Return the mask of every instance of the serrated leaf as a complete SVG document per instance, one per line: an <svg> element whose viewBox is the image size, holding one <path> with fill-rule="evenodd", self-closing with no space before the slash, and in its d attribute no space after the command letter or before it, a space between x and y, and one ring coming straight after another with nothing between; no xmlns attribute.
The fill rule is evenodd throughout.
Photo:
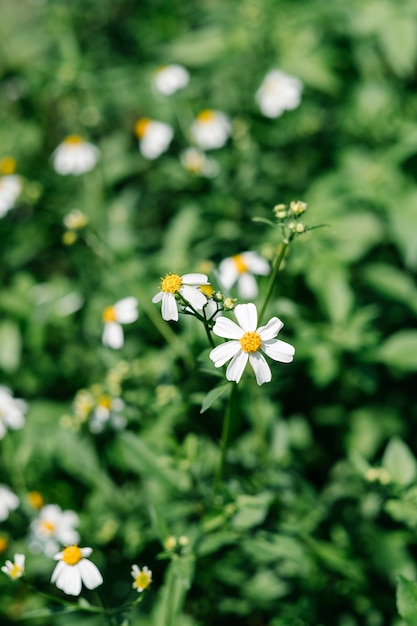
<svg viewBox="0 0 417 626"><path fill-rule="evenodd" d="M200 414L204 413L206 410L212 406L212 404L224 396L231 390L231 384L227 383L216 387L209 392L207 394L204 399L202 403L202 408L201 406Z"/></svg>

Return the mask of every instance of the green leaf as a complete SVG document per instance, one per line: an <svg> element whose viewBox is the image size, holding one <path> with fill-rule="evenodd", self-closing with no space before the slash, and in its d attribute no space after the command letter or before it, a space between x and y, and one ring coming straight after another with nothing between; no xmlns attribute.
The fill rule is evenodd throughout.
<svg viewBox="0 0 417 626"><path fill-rule="evenodd" d="M398 301L409 307L413 312L417 314L417 286L411 275L408 274L393 266L386 263L370 264L365 267L361 276L370 286L383 295Z"/></svg>
<svg viewBox="0 0 417 626"><path fill-rule="evenodd" d="M417 626L417 585L415 582L407 580L404 576L400 575L398 582L396 596L397 608L400 615L405 621L408 626Z"/></svg>
<svg viewBox="0 0 417 626"><path fill-rule="evenodd" d="M381 361L387 365L406 371L417 371L417 330L406 329L397 332L389 337L381 346L378 351L376 356L377 360Z"/></svg>
<svg viewBox="0 0 417 626"><path fill-rule="evenodd" d="M399 484L404 486L409 484L415 479L417 472L417 462L407 445L400 438L392 438L386 448L382 460L382 465L388 472L393 480Z"/></svg>
<svg viewBox="0 0 417 626"><path fill-rule="evenodd" d="M380 44L388 62L394 72L400 77L407 76L414 70L417 56L417 47L416 26L415 21L412 17L400 16L396 16L387 21L384 28L380 31L379 36Z"/></svg>
<svg viewBox="0 0 417 626"><path fill-rule="evenodd" d="M200 414L204 413L206 410L212 406L212 404L224 396L231 390L231 383L225 383L227 384L222 383L222 384L216 387L209 392L207 394L204 399L202 403L202 408L201 406Z"/></svg>
<svg viewBox="0 0 417 626"><path fill-rule="evenodd" d="M240 530L245 530L261 524L264 520L268 512L269 508L274 496L269 492L263 492L256 496L240 495L237 501L238 511L231 521L233 527Z"/></svg>
<svg viewBox="0 0 417 626"><path fill-rule="evenodd" d="M21 352L21 336L19 328L12 320L5 320L0 326L0 368L7 372L14 372L18 367L20 362Z"/></svg>

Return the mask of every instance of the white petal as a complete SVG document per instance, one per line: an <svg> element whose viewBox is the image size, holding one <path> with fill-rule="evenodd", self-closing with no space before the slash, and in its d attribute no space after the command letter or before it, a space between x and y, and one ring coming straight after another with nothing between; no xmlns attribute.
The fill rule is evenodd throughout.
<svg viewBox="0 0 417 626"><path fill-rule="evenodd" d="M229 319L220 315L216 320L213 331L217 336L229 339L240 339L244 333L244 332L236 323Z"/></svg>
<svg viewBox="0 0 417 626"><path fill-rule="evenodd" d="M158 292L152 299L152 301L153 303L157 303L162 300L163 296L164 296L164 292L160 291L162 292Z"/></svg>
<svg viewBox="0 0 417 626"><path fill-rule="evenodd" d="M251 273L244 273L239 276L238 282L238 292L240 297L246 299L251 299L256 298L258 292L258 288L256 280Z"/></svg>
<svg viewBox="0 0 417 626"><path fill-rule="evenodd" d="M230 381L235 381L237 384L240 380L248 360L248 353L243 351L239 351L233 358L228 367L226 373L226 378Z"/></svg>
<svg viewBox="0 0 417 626"><path fill-rule="evenodd" d="M183 285L180 289L181 294L191 305L195 309L200 310L204 307L207 302L207 298L198 288L186 285Z"/></svg>
<svg viewBox="0 0 417 626"><path fill-rule="evenodd" d="M81 577L80 573L77 566L67 565L63 563L64 567L61 569L59 574L56 580L56 586L67 594L70 595L77 596L80 594L82 586Z"/></svg>
<svg viewBox="0 0 417 626"><path fill-rule="evenodd" d="M271 358L276 361L287 363L292 363L295 352L295 348L290 344L286 342L279 340L272 339L262 343L261 349Z"/></svg>
<svg viewBox="0 0 417 626"><path fill-rule="evenodd" d="M235 307L234 312L237 320L239 324L245 332L255 331L257 327L257 323L258 319L256 306L252 302L247 304L240 304Z"/></svg>
<svg viewBox="0 0 417 626"><path fill-rule="evenodd" d="M87 557L91 555L93 550L92 549L91 547L83 547L85 548L81 548L80 550L83 557Z"/></svg>
<svg viewBox="0 0 417 626"><path fill-rule="evenodd" d="M51 579L51 583L55 583L61 572L66 566L66 564L60 560L55 567L52 574ZM56 559L57 554L52 558Z"/></svg>
<svg viewBox="0 0 417 626"><path fill-rule="evenodd" d="M88 589L93 589L102 584L103 580L102 576L95 564L90 561L86 559L82 559L78 564L78 568L81 576L82 581Z"/></svg>
<svg viewBox="0 0 417 626"><path fill-rule="evenodd" d="M208 284L208 278L205 274L197 273L189 273L191 274L186 274L181 277L183 282L183 284L190 285L197 285Z"/></svg>
<svg viewBox="0 0 417 626"><path fill-rule="evenodd" d="M239 341L230 341L222 344L218 346L211 351L209 355L210 359L215 363L215 367L219 367L225 364L229 360L234 357L241 348Z"/></svg>
<svg viewBox="0 0 417 626"><path fill-rule="evenodd" d="M254 371L258 385L261 385L266 382L270 382L272 377L270 368L268 364L263 356L260 352L256 352L249 355L249 361Z"/></svg>
<svg viewBox="0 0 417 626"><path fill-rule="evenodd" d="M276 317L272 317L266 325L258 328L257 331L263 341L269 340L275 337L284 325L282 321Z"/></svg>
<svg viewBox="0 0 417 626"><path fill-rule="evenodd" d="M134 322L138 317L137 304L137 299L133 297L126 297L116 303L114 307L116 315L117 321L121 323L130 323Z"/></svg>
<svg viewBox="0 0 417 626"><path fill-rule="evenodd" d="M220 262L219 267L219 281L224 289L229 290L236 281L239 275L235 262L232 258L226 258Z"/></svg>
<svg viewBox="0 0 417 626"><path fill-rule="evenodd" d="M163 319L166 321L174 320L172 321L178 321L178 312L177 303L174 295L170 293L163 293L161 314Z"/></svg>
<svg viewBox="0 0 417 626"><path fill-rule="evenodd" d="M255 252L251 251L241 253L247 266L250 272L260 275L266 275L270 273L270 269L269 263Z"/></svg>
<svg viewBox="0 0 417 626"><path fill-rule="evenodd" d="M123 330L121 325L116 322L107 322L104 326L102 338L102 343L105 345L114 349L118 349L122 347L124 342Z"/></svg>

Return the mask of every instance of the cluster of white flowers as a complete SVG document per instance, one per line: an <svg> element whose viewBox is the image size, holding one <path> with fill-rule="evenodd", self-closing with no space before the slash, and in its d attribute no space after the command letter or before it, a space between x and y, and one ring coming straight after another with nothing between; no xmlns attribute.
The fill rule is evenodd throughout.
<svg viewBox="0 0 417 626"><path fill-rule="evenodd" d="M8 429L16 430L22 428L25 423L25 419L24 415L27 409L27 404L23 400L14 398L11 391L7 388L3 386L0 386L0 440L4 437Z"/></svg>

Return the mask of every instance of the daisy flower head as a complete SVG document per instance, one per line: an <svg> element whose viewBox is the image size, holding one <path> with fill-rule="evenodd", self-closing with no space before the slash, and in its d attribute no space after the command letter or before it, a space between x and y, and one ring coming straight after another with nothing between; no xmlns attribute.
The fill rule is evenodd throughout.
<svg viewBox="0 0 417 626"><path fill-rule="evenodd" d="M138 312L137 308L138 304L137 299L133 297L127 297L120 300L113 305L106 307L102 314L102 318L104 323L104 327L102 335L102 341L103 345L110 347L114 349L118 349L122 347L124 342L124 338L122 324L134 323L138 318Z"/></svg>
<svg viewBox="0 0 417 626"><path fill-rule="evenodd" d="M79 517L74 511L70 510L63 511L58 505L54 504L43 506L38 515L31 523L31 536L29 542L30 547L35 551L41 551L48 556L52 557L59 549L60 545L71 545L77 543L80 537L75 528L79 523Z"/></svg>
<svg viewBox="0 0 417 626"><path fill-rule="evenodd" d="M231 340L220 345L213 349L209 355L215 366L220 367L231 359L226 372L226 378L230 381L239 382L248 361L254 371L258 385L268 382L272 379L270 368L261 351L274 360L284 363L290 363L293 359L295 351L294 347L287 343L275 338L283 326L283 322L274 316L265 326L257 328L258 318L256 306L252 303L236 305L234 312L238 324L223 316L217 317L213 330L215 335Z"/></svg>
<svg viewBox="0 0 417 626"><path fill-rule="evenodd" d="M0 218L4 217L14 206L16 201L22 190L22 183L20 177L15 174L16 162L14 158L9 156L7 156L0 159Z"/></svg>
<svg viewBox="0 0 417 626"><path fill-rule="evenodd" d="M90 556L92 552L92 548L88 547L80 548L76 545L70 545L53 557L58 562L52 574L51 582L68 595L77 596L80 594L83 584L90 590L94 589L102 584L103 580L102 576L96 565L86 558Z"/></svg>
<svg viewBox="0 0 417 626"><path fill-rule="evenodd" d="M292 110L298 107L300 103L303 86L301 80L296 77L287 74L277 69L273 69L267 73L256 93L255 98L264 116L271 118L276 118L283 114L285 110Z"/></svg>
<svg viewBox="0 0 417 626"><path fill-rule="evenodd" d="M191 305L191 307L197 310L201 310L207 303L207 298L200 289L201 286L208 285L208 278L205 274L197 273L192 273L181 276L177 274L168 273L165 277L161 279L161 290L152 299L153 304L162 301L162 309L161 307L162 318L166 321L178 321L178 316L177 297L182 298L185 302L184 306Z"/></svg>
<svg viewBox="0 0 417 626"><path fill-rule="evenodd" d="M219 265L219 281L223 288L228 290L235 284L237 284L238 295L242 298L247 299L251 299L256 297L258 293L257 282L253 275L260 275L264 276L269 274L270 270L268 262L258 254L252 251L248 251L223 259Z"/></svg>
<svg viewBox="0 0 417 626"><path fill-rule="evenodd" d="M20 399L14 398L10 390L4 386L0 386L0 440L4 437L8 429L16 430L20 429L24 426L25 420L24 414L27 409L26 403Z"/></svg>
<svg viewBox="0 0 417 626"><path fill-rule="evenodd" d="M223 112L210 109L205 109L199 113L191 128L191 135L196 144L203 150L208 150L220 148L225 145L231 133L231 124L229 119Z"/></svg>
<svg viewBox="0 0 417 626"><path fill-rule="evenodd" d="M147 588L148 588L152 581L152 571L145 565L141 570L135 563L132 567L131 574L134 579L134 581L132 585L134 589L136 589L139 593L143 592Z"/></svg>
<svg viewBox="0 0 417 626"><path fill-rule="evenodd" d="M135 125L135 134L139 140L139 149L143 157L150 160L153 160L157 158L167 150L172 140L174 133L173 128L168 124L164 122L153 120L149 118L140 118Z"/></svg>
<svg viewBox="0 0 417 626"><path fill-rule="evenodd" d="M178 64L170 64L158 68L154 74L153 79L153 86L156 91L163 95L171 95L188 85L189 79L189 73L186 68Z"/></svg>
<svg viewBox="0 0 417 626"><path fill-rule="evenodd" d="M8 487L4 485L0 485L0 521L6 520L9 516L10 512L16 509L19 505L19 499Z"/></svg>
<svg viewBox="0 0 417 626"><path fill-rule="evenodd" d="M94 145L85 141L80 135L69 135L61 142L52 154L53 164L55 171L61 175L80 175L90 171L95 167L100 153L99 149Z"/></svg>
<svg viewBox="0 0 417 626"><path fill-rule="evenodd" d="M14 554L14 561L6 560L5 565L0 568L10 579L15 580L23 576L25 567L25 554Z"/></svg>
<svg viewBox="0 0 417 626"><path fill-rule="evenodd" d="M212 178L218 174L219 167L216 161L210 158L202 151L194 147L190 147L181 152L180 159L182 165L187 171L196 176L200 176L208 178Z"/></svg>

